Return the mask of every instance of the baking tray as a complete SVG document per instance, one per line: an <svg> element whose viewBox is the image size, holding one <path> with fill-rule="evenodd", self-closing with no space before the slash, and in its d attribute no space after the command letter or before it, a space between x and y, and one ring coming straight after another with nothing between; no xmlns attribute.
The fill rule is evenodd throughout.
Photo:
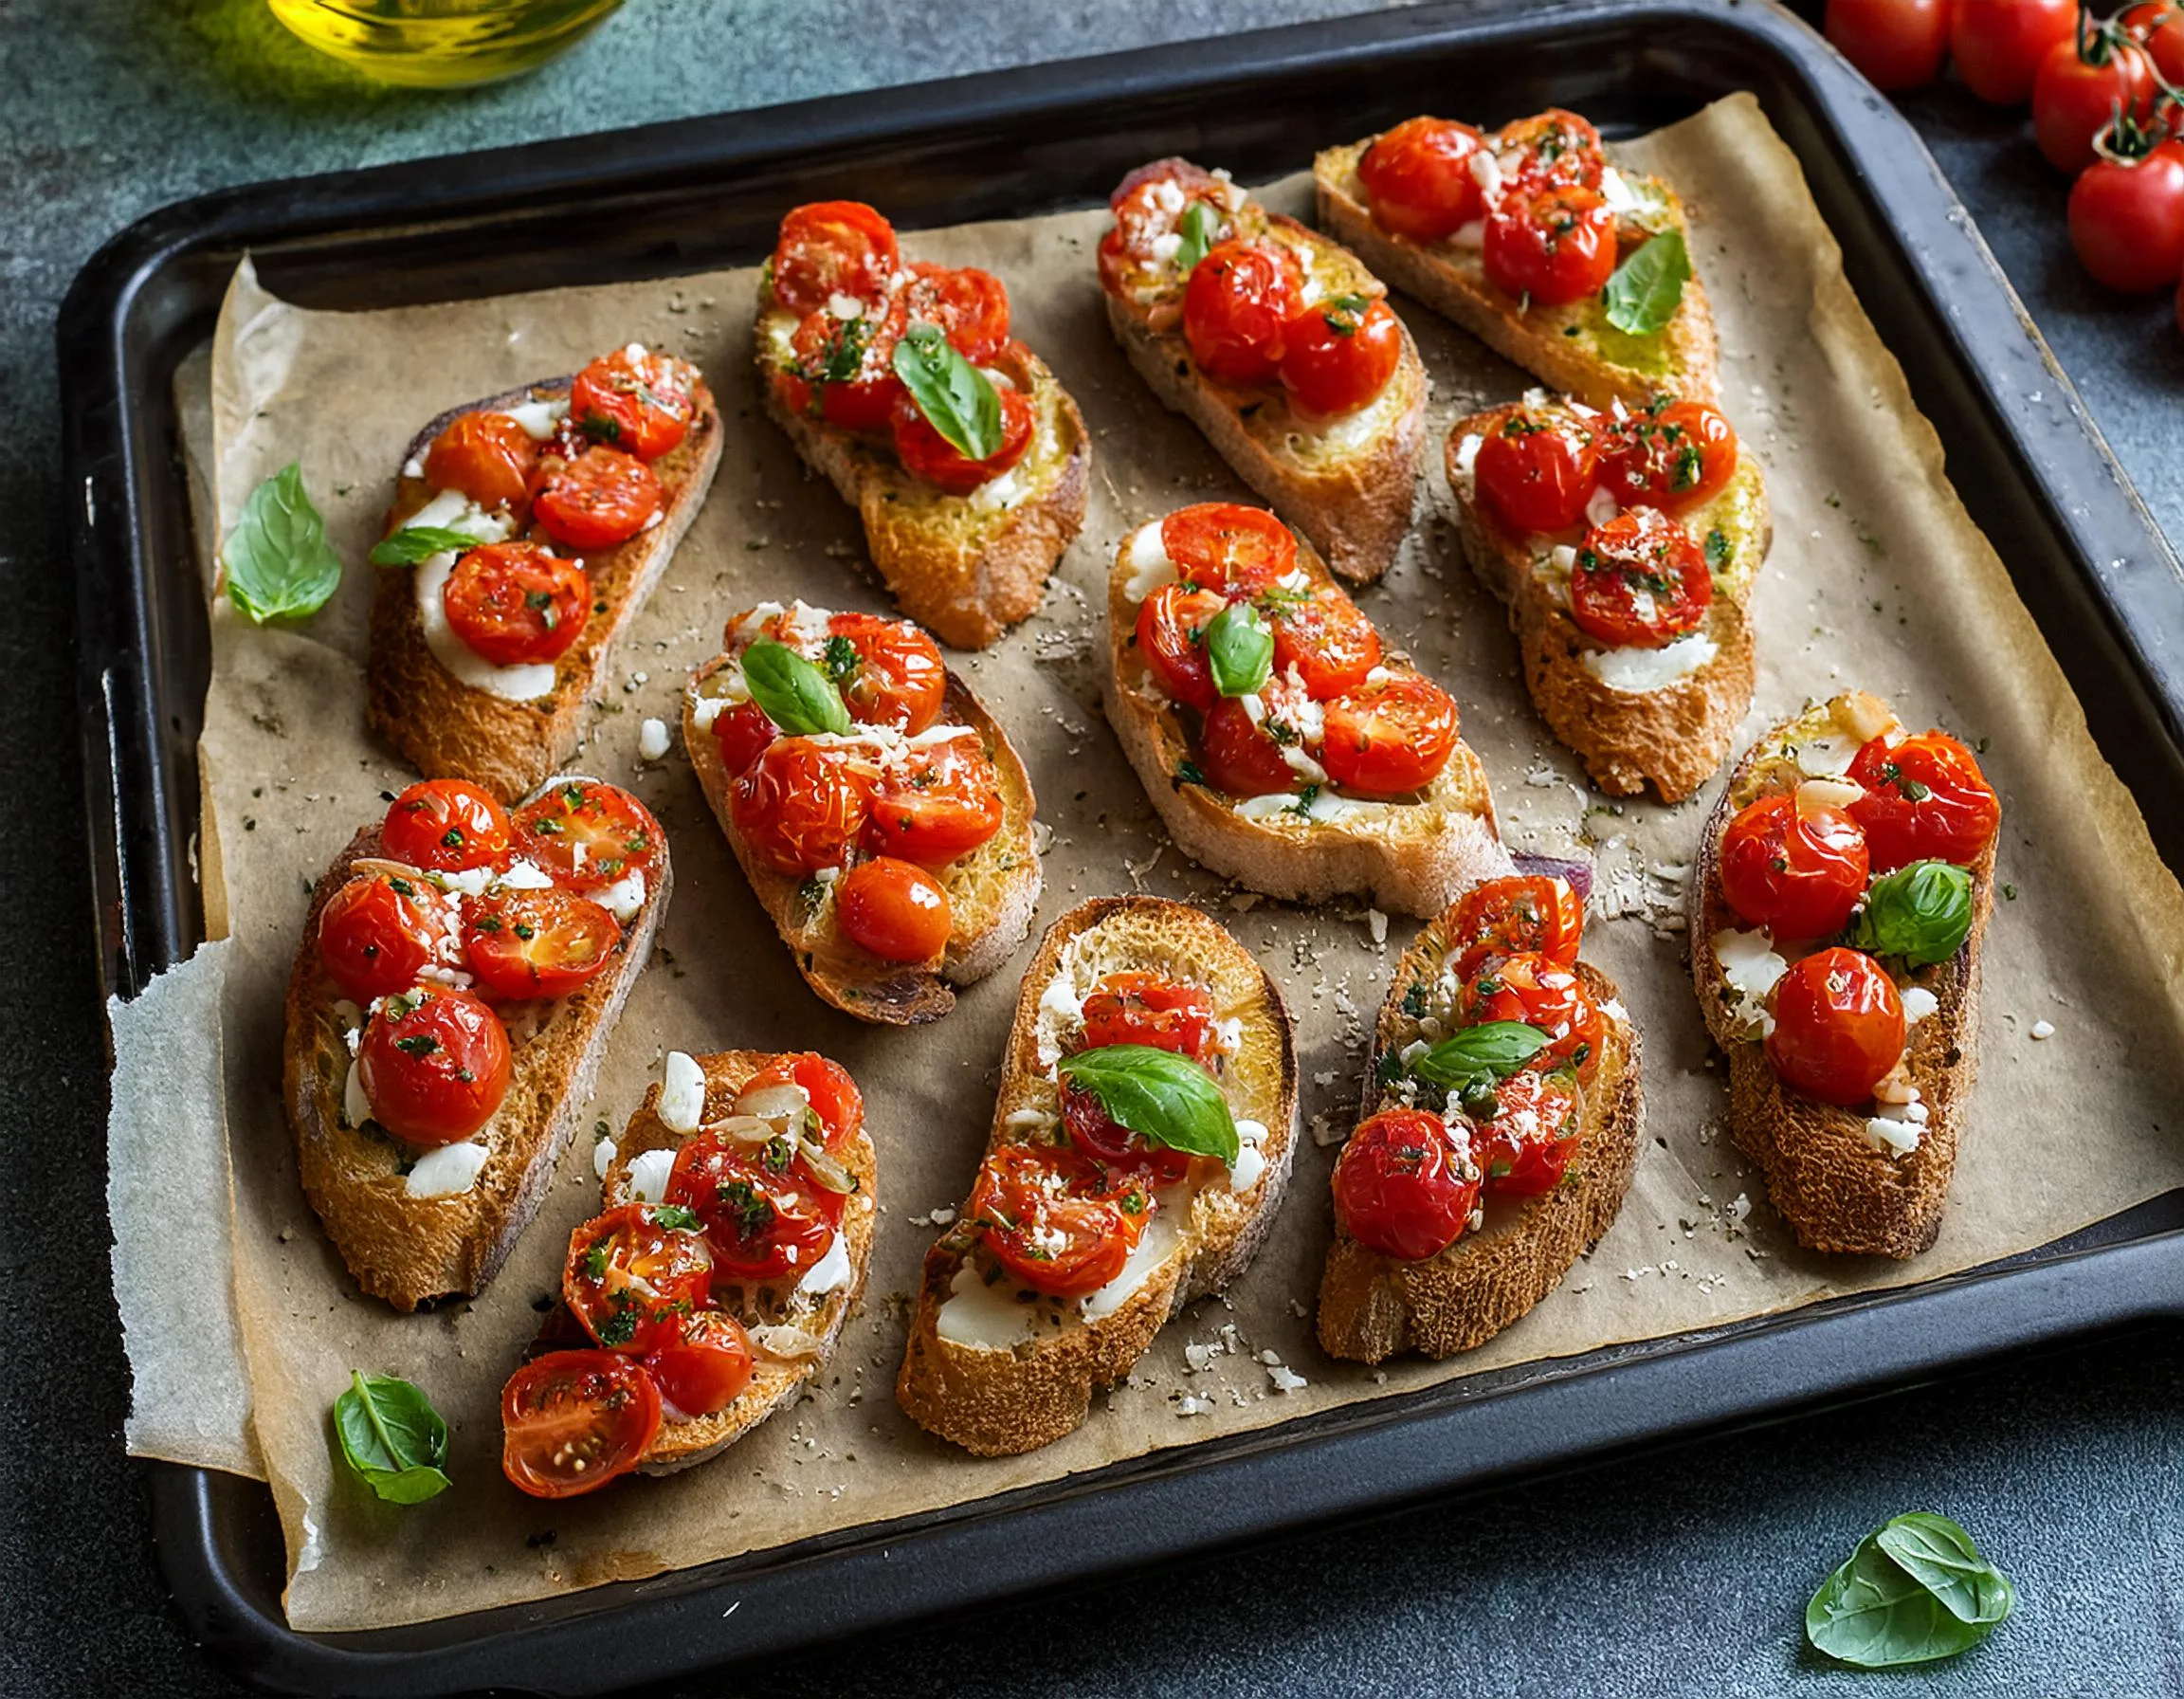
<svg viewBox="0 0 2184 1699"><path fill-rule="evenodd" d="M1857 293L1942 438L1953 480L2042 626L2171 868L2184 870L2184 573L1914 132L1787 9L1746 0L1585 0L1548 9L1493 0L1446 4L455 157L252 187L184 202L130 226L83 268L59 320L71 547L78 575L81 702L102 976L123 996L194 947L202 925L191 870L207 635L170 384L178 361L209 335L233 264L248 248L270 289L305 306L360 308L747 265L769 249L780 210L800 199L864 197L910 228L1095 205L1127 167L1169 152L1220 160L1249 179L1305 167L1314 146L1429 108L1490 121L1561 103L1626 134L1675 120L1727 91L1751 89L1801 162ZM2184 1315L2184 1193L2172 1193L2042 1250L1978 1270L1709 1331L1519 1365L969 1504L635 1582L410 1627L336 1635L295 1635L281 1617L282 1537L264 1488L209 1471L153 1466L155 1532L165 1574L192 1632L221 1666L271 1690L407 1696L480 1688L564 1695L640 1683L1558 1469L1834 1403L2067 1340Z"/></svg>

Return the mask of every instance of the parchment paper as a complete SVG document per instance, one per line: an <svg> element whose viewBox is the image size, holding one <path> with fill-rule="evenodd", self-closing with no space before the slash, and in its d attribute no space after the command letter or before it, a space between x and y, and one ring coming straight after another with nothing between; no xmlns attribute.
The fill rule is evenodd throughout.
<svg viewBox="0 0 2184 1699"><path fill-rule="evenodd" d="M676 720L676 689L733 612L767 595L883 610L852 516L756 412L748 369L749 272L350 316L296 310L239 275L214 347L209 468L222 532L255 482L297 457L350 572L337 601L300 633L257 631L215 607L216 661L204 741L209 845L232 929L226 1008L227 1115L235 1176L235 1288L262 1452L289 1537L291 1621L321 1632L407 1622L626 1579L915 1511L1500 1365L1702 1327L1853 1290L1923 1279L2035 1246L2184 1181L2184 1148L2168 1118L2184 1094L2183 904L2029 618L1944 480L1938 443L1852 297L1794 162L1745 97L1623 150L1680 185L1720 325L1727 411L1770 477L1776 539L1755 603L1762 672L1748 733L1851 684L1975 740L2004 798L2003 897L1988 937L1981 1078L1940 1243L1909 1266L1798 1253L1725 1136L1723 1089L1685 975L1680 885L1709 795L1676 809L1599 799L1530 710L1502 612L1464 569L1447 522L1427 519L1367 611L1458 695L1514 847L1551 853L1597 846L1600 874L1587 955L1617 979L1646 1039L1649 1140L1617 1226L1536 1313L1462 1361L1366 1370L1323 1360L1311 1339L1333 1151L1307 1139L1277 1232L1231 1294L1188 1312L1076 1435L1026 1458L979 1462L920 1434L892 1404L905 1306L937 1209L957 1206L983 1142L1017 973L999 972L934 1029L877 1032L824 1010L802 987L731 861L679 752L652 766L635 758L641 719ZM478 1302L407 1319L357 1295L302 1198L278 1101L281 996L312 878L408 773L363 733L359 670L372 541L403 445L422 418L636 338L686 353L709 373L731 424L718 485L636 631L574 766L635 787L668 827L679 874L659 953L611 1043L593 1113L619 1127L667 1048L814 1046L841 1059L864 1085L882 1163L883 1216L866 1300L815 1394L708 1467L555 1506L521 1499L499 1475L496 1395L555 1283L569 1232L598 1201L585 1141L497 1282ZM1083 404L1098 454L1089 519L1038 616L984 655L956 658L1023 750L1051 831L1043 922L1086 897L1137 888L1205 904L1276 972L1297 1017L1307 1121L1329 1140L1352 1124L1367 1023L1412 923L1351 907L1299 911L1232 892L1168 847L1096 707L1100 587L1122 533L1185 501L1245 493L1191 428L1154 403L1109 340L1090 261L1101 212L915 235L917 255L992 267L1010 282L1018 323ZM453 1490L420 1509L379 1507L331 1460L326 1411L355 1367L421 1383L451 1423ZM1434 376L1436 422L1523 390L1526 380L1427 312L1404 305ZM1425 512L1446 512L1436 430ZM1303 211L1309 187L1293 179L1268 196Z"/></svg>

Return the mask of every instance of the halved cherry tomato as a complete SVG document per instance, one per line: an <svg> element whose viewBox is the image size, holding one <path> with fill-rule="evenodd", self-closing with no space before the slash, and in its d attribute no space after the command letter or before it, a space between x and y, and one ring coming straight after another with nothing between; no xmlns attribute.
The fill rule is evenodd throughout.
<svg viewBox="0 0 2184 1699"><path fill-rule="evenodd" d="M912 749L906 760L891 764L874 784L864 842L875 854L898 856L929 867L940 866L973 850L992 838L1003 821L1005 807L995 768L975 736L966 736Z"/></svg>
<svg viewBox="0 0 2184 1699"><path fill-rule="evenodd" d="M2151 123L2157 84L2153 58L2134 41L2100 27L2082 27L2073 37L2051 45L2039 62L2031 92L2034 135L2041 151L2053 167L2073 175L2094 162L2094 140L2119 113L2141 127Z"/></svg>
<svg viewBox="0 0 2184 1699"><path fill-rule="evenodd" d="M468 904L464 937L471 968L483 987L500 996L519 999L562 996L593 978L610 963L623 931L612 914L601 904L559 887L534 890L500 889Z"/></svg>
<svg viewBox="0 0 2184 1699"><path fill-rule="evenodd" d="M1602 183L1606 160L1598 131L1589 120L1566 109L1551 108L1505 126L1490 138L1505 177L1520 197L1564 185L1597 191Z"/></svg>
<svg viewBox="0 0 2184 1699"><path fill-rule="evenodd" d="M1471 162L1483 143L1480 131L1467 124L1420 116L1404 121L1374 138L1359 160L1357 169L1374 222L1395 234L1425 243L1437 242L1483 213L1483 192Z"/></svg>
<svg viewBox="0 0 2184 1699"><path fill-rule="evenodd" d="M792 337L792 362L774 375L784 405L793 413L813 414L841 429L867 434L890 433L894 410L905 391L892 365L894 350L907 322L905 304L897 297L884 311L876 310L845 319L827 308L808 315Z"/></svg>
<svg viewBox="0 0 2184 1699"><path fill-rule="evenodd" d="M1447 946L1460 978L1469 978L1488 958L1536 952L1565 968L1575 963L1582 935L1583 905L1565 880L1538 875L1513 875L1483 882L1465 894L1447 931Z"/></svg>
<svg viewBox="0 0 2184 1699"><path fill-rule="evenodd" d="M1434 1255L1459 1239L1479 1205L1481 1174L1461 1124L1453 1129L1438 1116L1416 1109L1391 1109L1371 1117L1354 1131L1337 1161L1332 1182L1338 1227L1370 1251L1400 1261L1420 1261Z"/></svg>
<svg viewBox="0 0 2184 1699"><path fill-rule="evenodd" d="M1213 216L1211 241L1230 227L1225 185L1205 170L1186 160L1170 157L1137 168L1124 177L1109 198L1116 224L1102 236L1098 252L1098 266L1102 286L1110 294L1121 294L1138 280L1133 274L1166 265L1174 255L1162 256L1163 238L1175 233L1192 202L1204 203Z"/></svg>
<svg viewBox="0 0 2184 1699"><path fill-rule="evenodd" d="M1760 798L1740 809L1724 831L1719 857L1722 893L1729 905L1746 922L1767 928L1780 940L1807 940L1833 935L1845 925L1866 887L1869 871L1868 847L1864 831L1852 815L1831 807L1801 808L1793 794Z"/></svg>
<svg viewBox="0 0 2184 1699"><path fill-rule="evenodd" d="M633 345L592 360L573 380L569 412L587 435L649 462L664 455L682 443L695 413L695 371L687 363Z"/></svg>
<svg viewBox="0 0 2184 1699"><path fill-rule="evenodd" d="M844 1197L819 1185L785 1141L745 1145L720 1133L701 1133L688 1141L678 1153L664 1193L665 1202L689 1208L701 1218L713 1258L715 1285L774 1282L803 1274L821 1260L839 1230Z"/></svg>
<svg viewBox="0 0 2184 1699"><path fill-rule="evenodd" d="M938 958L946 949L953 928L952 909L946 891L931 874L912 862L882 855L853 867L838 882L835 891L836 912L845 933L858 945L885 960L922 963Z"/></svg>
<svg viewBox="0 0 2184 1699"><path fill-rule="evenodd" d="M571 778L557 783L517 813L513 822L517 852L534 861L561 884L583 894L604 889L636 871L649 871L664 842L661 827L641 802L615 786Z"/></svg>
<svg viewBox="0 0 2184 1699"><path fill-rule="evenodd" d="M828 624L828 638L820 659L822 668L837 685L852 718L862 723L889 726L914 737L937 722L948 686L945 665L935 641L911 622L850 612L833 613Z"/></svg>
<svg viewBox="0 0 2184 1699"><path fill-rule="evenodd" d="M1595 433L1570 417L1538 417L1520 409L1509 411L1482 439L1473 466L1476 487L1484 504L1512 528L1528 533L1556 533L1580 524L1596 482L1599 443Z"/></svg>
<svg viewBox="0 0 2184 1699"><path fill-rule="evenodd" d="M842 867L865 826L871 806L871 783L841 751L819 748L801 739L784 739L770 745L755 765L742 774L731 795L731 818L753 853L781 872L803 878L824 868Z"/></svg>
<svg viewBox="0 0 2184 1699"><path fill-rule="evenodd" d="M1659 648L1702 624L1713 598L1712 575L1700 546L1679 523L1653 507L1633 507L1589 530L1578 547L1569 588L1572 619L1586 634L1613 647Z"/></svg>
<svg viewBox="0 0 2184 1699"><path fill-rule="evenodd" d="M457 490L484 510L506 507L520 514L528 501L531 479L539 456L538 445L522 426L504 412L476 411L460 415L436 437L425 455L424 477L434 488Z"/></svg>
<svg viewBox="0 0 2184 1699"><path fill-rule="evenodd" d="M991 362L1010 341L1010 311L1006 285L993 273L975 267L953 268L914 261L909 267L912 280L905 293L908 320L937 323L958 352L974 366Z"/></svg>
<svg viewBox="0 0 2184 1699"><path fill-rule="evenodd" d="M1184 582L1225 593L1232 598L1247 599L1297 569L1297 539L1280 520L1265 509L1227 502L1209 502L1191 505L1165 516L1160 524L1161 544Z"/></svg>
<svg viewBox="0 0 2184 1699"><path fill-rule="evenodd" d="M2100 157L2077 177L2067 200L2067 222L2072 246L2086 269L2105 286L2127 293L2146 293L2173 286L2184 271L2184 144L2172 139L2156 145L2141 156Z"/></svg>
<svg viewBox="0 0 2184 1699"><path fill-rule="evenodd" d="M620 450L600 446L589 448L541 479L532 501L537 521L555 540L573 548L601 548L614 546L636 535L662 507L663 494L658 478L644 462Z"/></svg>
<svg viewBox="0 0 2184 1699"><path fill-rule="evenodd" d="M424 905L437 899L410 879L386 873L353 875L328 901L320 914L317 940L322 964L345 995L362 1004L388 994L406 991L416 983L421 970L434 960L442 931Z"/></svg>
<svg viewBox="0 0 2184 1699"><path fill-rule="evenodd" d="M747 701L719 712L713 722L713 731L723 763L732 777L742 776L780 736L779 730L755 702Z"/></svg>
<svg viewBox="0 0 2184 1699"><path fill-rule="evenodd" d="M1323 700L1360 686L1382 657L1381 643L1371 621L1341 588L1323 581L1300 595L1274 588L1265 593L1262 603L1273 638L1273 669L1283 675L1294 667L1312 700Z"/></svg>
<svg viewBox="0 0 2184 1699"><path fill-rule="evenodd" d="M1507 194L1487 221L1482 255L1485 277L1499 289L1540 305L1560 305L1586 299L1603 290L1615 267L1618 252L1614 216L1596 191L1565 184L1526 198L1520 193Z"/></svg>
<svg viewBox="0 0 2184 1699"><path fill-rule="evenodd" d="M373 1118L395 1135L416 1144L438 1145L468 1139L488 1122L504 1098L510 1079L511 1054L506 1030L489 1006L470 993L437 987L391 996L367 1019L358 1052L359 1078Z"/></svg>
<svg viewBox="0 0 2184 1699"><path fill-rule="evenodd" d="M1175 582L1154 591L1140 606L1136 628L1137 644L1161 690L1174 701L1203 712L1210 711L1220 699L1203 644L1205 628L1228 606L1227 598L1216 591Z"/></svg>
<svg viewBox="0 0 2184 1699"><path fill-rule="evenodd" d="M1154 1206L1151 1197L1134 1178L1123 1177L1119 1188L1110 1171L1067 1149L1007 1143L989 1155L978 1172L969 1201L969 1216L983 1232L984 1243L1008 1276L1032 1289L1061 1297L1083 1296L1097 1290L1119 1275Z"/></svg>
<svg viewBox="0 0 2184 1699"><path fill-rule="evenodd" d="M1123 1044L1144 1045L1166 1050L1204 1063L1212 1052L1216 1014L1211 996L1205 989L1149 971L1124 971L1103 977L1083 1001L1082 1011L1086 1050Z"/></svg>
<svg viewBox="0 0 2184 1699"><path fill-rule="evenodd" d="M1553 1191L1560 1182L1579 1145L1578 1087L1566 1074L1525 1069L1504 1078L1495 1087L1496 1105L1491 1116L1474 1120L1473 1151L1483 1171L1486 1191L1516 1196L1535 1196Z"/></svg>
<svg viewBox="0 0 2184 1699"><path fill-rule="evenodd" d="M846 201L830 201L798 206L783 218L772 264L772 285L775 301L800 317L824 309L837 294L873 305L884 298L901 265L899 246L891 224L869 205Z"/></svg>
<svg viewBox="0 0 2184 1699"><path fill-rule="evenodd" d="M1663 397L1653 407L1622 421L1604 447L1599 468L1600 482L1622 506L1647 505L1674 513L1712 499L1729 483L1738 462L1736 433L1720 411L1703 402L1671 402Z"/></svg>
<svg viewBox="0 0 2184 1699"><path fill-rule="evenodd" d="M1114 1171L1117 1176L1140 1176L1146 1185L1157 1189L1175 1184L1188 1176L1192 1159L1189 1153L1153 1142L1115 1121L1094 1094L1064 1080L1060 1093L1063 1121L1070 1149Z"/></svg>
<svg viewBox="0 0 2184 1699"><path fill-rule="evenodd" d="M589 621L592 597L592 583L579 563L554 555L539 545L521 541L482 545L461 553L441 593L447 624L465 646L497 667L555 661L573 645Z"/></svg>
<svg viewBox="0 0 2184 1699"><path fill-rule="evenodd" d="M1535 1061L1541 1069L1569 1063L1581 1082L1590 1081L1598 1068L1605 1030L1604 1016L1581 980L1570 968L1538 953L1522 953L1488 960L1462 983L1458 1002L1458 1018L1465 1026L1508 1020L1532 1027L1548 1037L1549 1045Z"/></svg>
<svg viewBox="0 0 2184 1699"><path fill-rule="evenodd" d="M1873 873L1888 872L1919 860L1938 859L1967 867L1978 859L1992 840L1999 823L1999 802L1969 748L1946 733L1931 730L1890 744L1878 737L1862 747L1847 771L1848 778L1866 792L1847 810L1864 831Z"/></svg>
<svg viewBox="0 0 2184 1699"><path fill-rule="evenodd" d="M1884 92L1901 92L1926 86L1938 79L1947 46L1951 0L1827 0L1824 34L1866 79Z"/></svg>
<svg viewBox="0 0 2184 1699"><path fill-rule="evenodd" d="M664 1400L684 1416L701 1416L717 1413L734 1401L749 1384L755 1370L749 1338L738 1321L717 1308L701 1308L667 1319L660 1329L655 1345L643 1357L643 1366L652 1377Z"/></svg>
<svg viewBox="0 0 2184 1699"><path fill-rule="evenodd" d="M1243 698L1221 698L1205 716L1201 731L1201 765L1212 787L1238 797L1298 792L1304 781L1283 756L1284 747L1302 747L1301 720L1306 700L1303 692L1277 674L1258 694L1263 717L1255 722Z"/></svg>
<svg viewBox="0 0 2184 1699"><path fill-rule="evenodd" d="M1200 371L1215 381L1243 387L1275 380L1286 345L1286 329L1300 307L1302 276L1300 263L1287 248L1231 240L1212 247L1192 270L1185 291L1182 321L1185 339Z"/></svg>
<svg viewBox="0 0 2184 1699"><path fill-rule="evenodd" d="M1428 679L1412 674L1398 674L1376 684L1363 685L1326 703L1324 740L1319 758L1336 783L1371 795L1391 795L1420 789L1432 781L1444 768L1456 743L1459 718L1456 704L1448 693Z"/></svg>
<svg viewBox="0 0 2184 1699"><path fill-rule="evenodd" d="M2020 105L2029 97L2039 64L2052 46L2072 39L2079 13L2078 0L1956 0L1951 12L1950 51L1959 76L1978 98L1994 104Z"/></svg>
<svg viewBox="0 0 2184 1699"><path fill-rule="evenodd" d="M951 495L968 495L1021 462L1032 440L1036 419L1028 397L1003 378L992 382L1000 406L1000 445L992 455L975 461L963 453L932 424L913 396L906 392L895 402L892 417L894 448L906 472Z"/></svg>
<svg viewBox="0 0 2184 1699"><path fill-rule="evenodd" d="M662 1418L660 1389L641 1364L609 1351L585 1349L552 1352L524 1365L507 1381L500 1403L504 1433L502 1470L513 1486L537 1498L561 1498L591 1491L633 1470L658 1433Z"/></svg>
<svg viewBox="0 0 2184 1699"><path fill-rule="evenodd" d="M1906 1022L1901 996L1891 978L1869 955L1835 946L1795 961L1775 984L1771 1001L1774 1026L1764 1041L1767 1057L1785 1086L1826 1102L1847 1106L1864 1103L1881 1079L1893 1070L1904 1049Z"/></svg>
<svg viewBox="0 0 2184 1699"><path fill-rule="evenodd" d="M1385 301L1344 294L1314 303L1299 312L1285 328L1279 375L1294 404L1307 415L1329 416L1352 412L1380 396L1400 362L1404 342L1403 325Z"/></svg>
<svg viewBox="0 0 2184 1699"><path fill-rule="evenodd" d="M863 1096L846 1069L816 1052L794 1052L777 1055L746 1082L737 1096L737 1113L755 1113L759 1094L782 1085L793 1085L802 1089L813 1113L819 1118L821 1142L828 1151L834 1151L863 1124Z"/></svg>
<svg viewBox="0 0 2184 1699"><path fill-rule="evenodd" d="M481 787L458 779L431 779L409 786L391 805L381 830L382 850L389 858L428 870L455 871L497 865L509 850L512 830L509 816L499 801Z"/></svg>
<svg viewBox="0 0 2184 1699"><path fill-rule="evenodd" d="M652 1347L669 1319L692 1312L707 1300L714 1263L705 1236L695 1229L662 1224L659 1206L634 1202L611 1209L587 1222L573 1234L563 1275L563 1299L589 1334L604 1347L640 1357Z"/></svg>

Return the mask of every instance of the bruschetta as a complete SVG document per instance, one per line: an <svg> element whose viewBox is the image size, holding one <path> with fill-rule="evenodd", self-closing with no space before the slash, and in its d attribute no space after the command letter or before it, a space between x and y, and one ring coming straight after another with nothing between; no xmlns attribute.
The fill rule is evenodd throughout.
<svg viewBox="0 0 2184 1699"><path fill-rule="evenodd" d="M1825 1251L1911 1258L1937 1240L1976 1063L1980 950L1991 909L2000 804L1970 748L1943 731L1911 733L1883 701L1853 690L1771 730L1738 765L1702 834L1691 886L1692 971L1708 1029L1730 1059L1730 1127L1737 1145L1760 1164L1772 1203L1804 1246Z"/></svg>
<svg viewBox="0 0 2184 1699"><path fill-rule="evenodd" d="M857 1087L844 1069L819 1055L734 1051L701 1056L673 1051L618 1143L601 1142L602 1212L572 1233L559 1306L502 1394L503 1473L533 1497L558 1498L595 1490L625 1473L668 1474L713 1457L791 1401L822 1372L864 1288L876 1215L876 1162Z"/></svg>
<svg viewBox="0 0 2184 1699"><path fill-rule="evenodd" d="M1100 243L1099 266L1112 329L1132 363L1163 403L1194 422L1240 477L1317 548L1338 574L1369 583L1384 575L1410 524L1416 473L1426 436L1427 374L1409 332L1385 300L1386 287L1356 255L1290 218L1266 211L1223 173L1171 157L1131 172L1112 196L1113 225Z"/></svg>
<svg viewBox="0 0 2184 1699"><path fill-rule="evenodd" d="M485 1287L530 1219L576 1126L609 1035L648 953L671 887L667 845L657 822L637 799L609 784L564 776L510 815L486 790L461 780L426 780L397 796L383 821L362 829L316 886L286 995L283 1094L305 1192L361 1289L403 1310Z"/></svg>
<svg viewBox="0 0 2184 1699"><path fill-rule="evenodd" d="M1023 983L1005 1057L988 1151L956 1222L927 1254L896 1396L903 1410L927 1430L982 1456L1023 1452L1058 1440L1084 1421L1094 1390L1126 1376L1166 1322L1192 1299L1220 1290L1245 1268L1270 1228L1290 1171L1296 1138L1296 1066L1290 1020L1272 978L1224 929L1193 908L1153 898L1108 898L1080 905L1049 928Z"/></svg>
<svg viewBox="0 0 2184 1699"><path fill-rule="evenodd" d="M1314 551L1265 509L1207 502L1143 525L1123 539L1109 578L1110 663L1103 681L1107 717L1174 841L1200 863L1267 895L1307 902L1353 892L1400 913L1434 914L1469 883L1508 869L1484 770L1461 736L1455 701L1383 642Z"/></svg>
<svg viewBox="0 0 2184 1699"><path fill-rule="evenodd" d="M464 778L506 802L526 794L567 760L577 740L584 705L604 687L613 644L646 600L706 496L721 452L721 424L714 397L693 365L633 344L593 361L575 376L541 382L440 415L406 451L383 539L371 557L377 567L366 677L368 723L427 776Z"/></svg>
<svg viewBox="0 0 2184 1699"><path fill-rule="evenodd" d="M904 612L954 648L983 649L1039 607L1051 568L1083 524L1089 486L1090 440L1075 402L1031 349L1012 337L1007 286L989 271L903 261L893 227L869 205L825 201L791 210L759 283L755 352L767 409L804 457L860 513L873 566Z"/></svg>
<svg viewBox="0 0 2184 1699"><path fill-rule="evenodd" d="M1610 979L1578 959L1583 905L1563 878L1529 873L1482 883L1423 931L1398 963L1375 1028L1365 1100L1374 1109L1347 1141L1333 1172L1336 1233L1325 1265L1317 1322L1320 1343L1333 1357L1373 1362L1410 1349L1436 1359L1476 1347L1533 1309L1616 1218L1634 1172L1644 1127L1640 1039Z"/></svg>
<svg viewBox="0 0 2184 1699"><path fill-rule="evenodd" d="M698 667L684 693L683 741L701 788L753 887L812 990L832 1006L875 1024L921 1024L954 1008L954 989L992 973L1028 932L1042 884L1033 837L1034 795L1022 762L1004 733L922 630L907 620L767 602L729 621L722 654Z"/></svg>

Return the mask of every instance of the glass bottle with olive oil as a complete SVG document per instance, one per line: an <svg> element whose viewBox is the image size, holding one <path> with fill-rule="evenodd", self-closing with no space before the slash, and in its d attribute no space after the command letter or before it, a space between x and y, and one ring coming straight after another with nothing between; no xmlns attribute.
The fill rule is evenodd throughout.
<svg viewBox="0 0 2184 1699"><path fill-rule="evenodd" d="M530 70L573 44L619 6L622 0L267 0L274 16L306 43L383 81L424 86L459 86L487 82Z"/></svg>

